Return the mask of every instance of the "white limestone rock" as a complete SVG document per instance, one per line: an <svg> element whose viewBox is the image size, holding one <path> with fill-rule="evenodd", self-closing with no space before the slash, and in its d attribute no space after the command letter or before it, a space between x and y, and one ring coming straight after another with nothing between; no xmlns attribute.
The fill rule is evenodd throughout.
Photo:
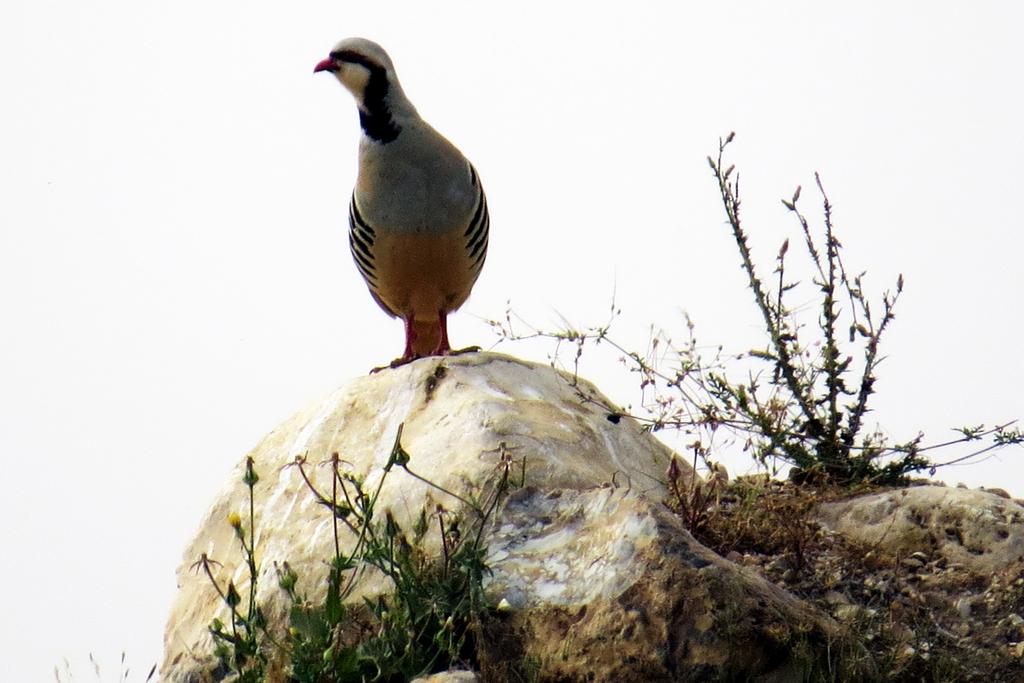
<svg viewBox="0 0 1024 683"><path fill-rule="evenodd" d="M490 537L488 562L495 572L486 590L493 600L506 600L510 608L490 620L488 635L479 646L483 681L517 680L514 666L521 661L535 661L537 681L641 681L720 680L783 681L814 680L830 668L848 680L867 680L875 672L864 655L830 659L834 654L860 652L833 620L755 573L731 563L698 543L666 507L639 495L610 487L583 491L523 489L511 493Z"/></svg>
<svg viewBox="0 0 1024 683"><path fill-rule="evenodd" d="M469 671L458 670L443 672L415 679L411 683L478 683L480 680L476 673Z"/></svg>
<svg viewBox="0 0 1024 683"><path fill-rule="evenodd" d="M877 546L891 553L906 556L919 552L932 559L944 558L951 563L959 563L971 570L982 573L996 572L1016 561L1024 558L1024 507L1009 499L987 491L939 486L916 486L824 504L817 509L816 518L826 528L868 546Z"/></svg>
<svg viewBox="0 0 1024 683"><path fill-rule="evenodd" d="M492 353L422 360L353 381L292 417L272 432L249 454L260 477L254 489L256 527L255 554L260 568L257 598L272 632L280 633L286 622L286 599L273 568L287 561L300 578L298 590L315 603L322 601L328 560L334 555L333 518L308 489L293 461L298 455L307 458L306 472L322 492L330 491L331 468L314 466L337 453L370 492L380 483L400 425L404 425L401 445L412 456L408 468L434 484L459 493L479 488L498 469L503 453L526 460L525 487L511 491L495 515L486 540L491 575L484 588L499 609L487 616L477 643L481 680L585 681L718 680L786 681L807 679L845 665L834 660L837 652L855 652L856 669L839 669L848 681L870 679L869 663L830 617L697 543L662 502L670 451L628 417L619 417L593 386L542 366ZM215 617L229 624L227 610L206 577L190 568L203 553L224 565L214 569L223 585L231 578L242 596L248 594L249 575L228 517L236 514L248 529L248 491L241 482L246 463L243 458L186 551L178 576L180 590L167 623L161 682L184 683L218 680L208 626ZM379 516L387 509L403 529L410 529L423 509L460 506L450 497L395 466L384 480L377 506ZM356 596L388 590L388 584L363 576ZM280 662L269 662L271 683L284 680ZM683 485L694 475L681 462ZM349 548L354 536L342 533L341 544Z"/></svg>
<svg viewBox="0 0 1024 683"><path fill-rule="evenodd" d="M337 452L353 473L366 478L366 489L376 489L400 425L404 424L402 444L411 457L410 470L436 484L458 493L485 480L497 467L503 450L519 461L526 457L526 482L549 489L587 489L614 484L659 502L665 493L663 482L671 452L628 417L609 416L608 401L591 385L545 367L490 352L443 358L429 358L354 380L303 410L272 431L250 453L260 480L255 486L256 554L261 571L257 598L271 620L283 618L285 602L273 568L287 560L305 582L299 586L314 599L334 550L330 512L316 501L292 463L296 456L307 457L306 472L329 493L331 468L314 466ZM248 492L241 482L245 459L237 466L184 555L177 573L179 592L167 622L161 681L195 681L214 649L208 627L214 616L229 624L228 613L206 576L190 568L203 553L224 565L217 576L225 584L231 578L242 595L247 595L249 576L228 517L234 513L248 526ZM457 502L395 467L384 482L377 509L390 510L401 527L409 529L420 512L439 503L455 509ZM370 583L363 587L364 593L387 588Z"/></svg>

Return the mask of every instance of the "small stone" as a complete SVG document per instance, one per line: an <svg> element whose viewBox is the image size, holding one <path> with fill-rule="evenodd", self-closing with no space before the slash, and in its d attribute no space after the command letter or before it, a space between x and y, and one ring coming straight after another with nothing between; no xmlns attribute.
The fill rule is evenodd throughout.
<svg viewBox="0 0 1024 683"><path fill-rule="evenodd" d="M897 623L893 623L890 627L890 636L897 641L910 642L914 637L914 632L908 625Z"/></svg>
<svg viewBox="0 0 1024 683"><path fill-rule="evenodd" d="M898 654L897 657L900 659L909 659L915 656L917 653L916 649L910 645L906 645Z"/></svg>
<svg viewBox="0 0 1024 683"><path fill-rule="evenodd" d="M858 615L860 609L857 605L847 604L839 605L832 611L834 616L841 621L846 622L853 621Z"/></svg>
<svg viewBox="0 0 1024 683"><path fill-rule="evenodd" d="M453 670L434 674L427 676L413 679L412 683L478 683L480 679L475 672L463 670Z"/></svg>
<svg viewBox="0 0 1024 683"><path fill-rule="evenodd" d="M973 601L971 597L962 597L955 601L955 608L962 618L966 619L970 617L972 612L972 603Z"/></svg>
<svg viewBox="0 0 1024 683"><path fill-rule="evenodd" d="M826 602L831 605L839 605L850 604L850 600L843 594L836 591L829 591L823 596Z"/></svg>
<svg viewBox="0 0 1024 683"><path fill-rule="evenodd" d="M961 637L965 637L971 634L971 625L967 622L959 622L953 629L956 634Z"/></svg>
<svg viewBox="0 0 1024 683"><path fill-rule="evenodd" d="M781 556L768 563L765 568L769 571L784 571L792 569L792 564L786 556Z"/></svg>
<svg viewBox="0 0 1024 683"><path fill-rule="evenodd" d="M924 566L925 561L913 556L911 556L902 560L900 564L904 567L912 570L920 568Z"/></svg>
<svg viewBox="0 0 1024 683"><path fill-rule="evenodd" d="M849 623L861 619L876 615L876 610L864 607L854 604L844 604L836 607L833 611L835 618L842 622Z"/></svg>
<svg viewBox="0 0 1024 683"><path fill-rule="evenodd" d="M1024 639L1024 618L1015 613L1010 613L999 622L998 627L1002 629L1008 638L1019 641Z"/></svg>
<svg viewBox="0 0 1024 683"><path fill-rule="evenodd" d="M1024 641L1019 642L1010 644L1010 650L1012 655L1017 658L1024 658Z"/></svg>
<svg viewBox="0 0 1024 683"><path fill-rule="evenodd" d="M741 563L743 559L743 555L738 552L734 550L731 550L726 554L725 559L735 563Z"/></svg>

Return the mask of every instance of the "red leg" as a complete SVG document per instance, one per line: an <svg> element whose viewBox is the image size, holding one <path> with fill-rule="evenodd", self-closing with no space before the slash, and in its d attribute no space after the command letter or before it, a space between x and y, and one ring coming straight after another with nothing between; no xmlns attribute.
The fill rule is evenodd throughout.
<svg viewBox="0 0 1024 683"><path fill-rule="evenodd" d="M406 341L404 354L401 359L403 361L408 361L413 359L416 357L413 350L417 336L413 324L413 319L409 317L403 319L404 321Z"/></svg>
<svg viewBox="0 0 1024 683"><path fill-rule="evenodd" d="M451 350L448 337L446 320L447 318L447 312L443 309L438 312L439 339L438 344L431 355L447 355Z"/></svg>

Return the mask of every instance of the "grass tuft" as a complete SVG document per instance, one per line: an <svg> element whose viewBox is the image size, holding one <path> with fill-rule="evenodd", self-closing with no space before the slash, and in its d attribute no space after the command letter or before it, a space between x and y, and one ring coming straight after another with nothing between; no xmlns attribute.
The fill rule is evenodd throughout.
<svg viewBox="0 0 1024 683"><path fill-rule="evenodd" d="M485 599L482 582L491 572L485 561L484 531L506 491L520 484L512 475L517 465L505 451L493 477L469 499L451 492L415 473L410 466L413 459L402 447L400 426L382 477L375 488L368 490L361 479L342 468L342 458L335 452L326 463L332 472L329 493L312 479L307 458L301 455L288 465L297 469L311 494L332 515L334 556L329 559L325 597L316 603L299 590L300 576L287 561L275 569L279 587L288 599L287 627L283 638L274 636L256 596L260 572L255 545L256 520L253 489L259 477L249 457L242 480L248 491L248 519L246 524L236 512L228 515L250 576L247 596L241 596L230 580L226 586L215 576L221 564L203 554L193 567L205 573L231 615L228 625L215 618L208 627L214 638L219 677L231 675L243 683L267 681L273 667L283 666L286 679L298 683L377 681L403 681L460 664L472 664L483 612L492 608ZM403 529L389 511L377 509L383 482L398 469L448 495L460 505L456 512L441 505L422 511L412 529ZM359 578L370 567L389 579L393 591L358 604L351 600ZM423 539L433 532L440 538L441 557L431 557L422 549ZM343 526L356 537L351 548L344 547L339 538Z"/></svg>

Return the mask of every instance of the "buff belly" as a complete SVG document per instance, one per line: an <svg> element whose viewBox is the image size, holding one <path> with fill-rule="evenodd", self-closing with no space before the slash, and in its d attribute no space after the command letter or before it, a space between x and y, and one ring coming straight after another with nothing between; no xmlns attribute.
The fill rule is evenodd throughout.
<svg viewBox="0 0 1024 683"><path fill-rule="evenodd" d="M467 299L477 275L472 267L465 243L465 236L457 230L437 235L377 233L373 247L373 259L377 277L376 285L368 283L379 304L391 315L420 322L436 323L440 315L449 313L459 308Z"/></svg>

